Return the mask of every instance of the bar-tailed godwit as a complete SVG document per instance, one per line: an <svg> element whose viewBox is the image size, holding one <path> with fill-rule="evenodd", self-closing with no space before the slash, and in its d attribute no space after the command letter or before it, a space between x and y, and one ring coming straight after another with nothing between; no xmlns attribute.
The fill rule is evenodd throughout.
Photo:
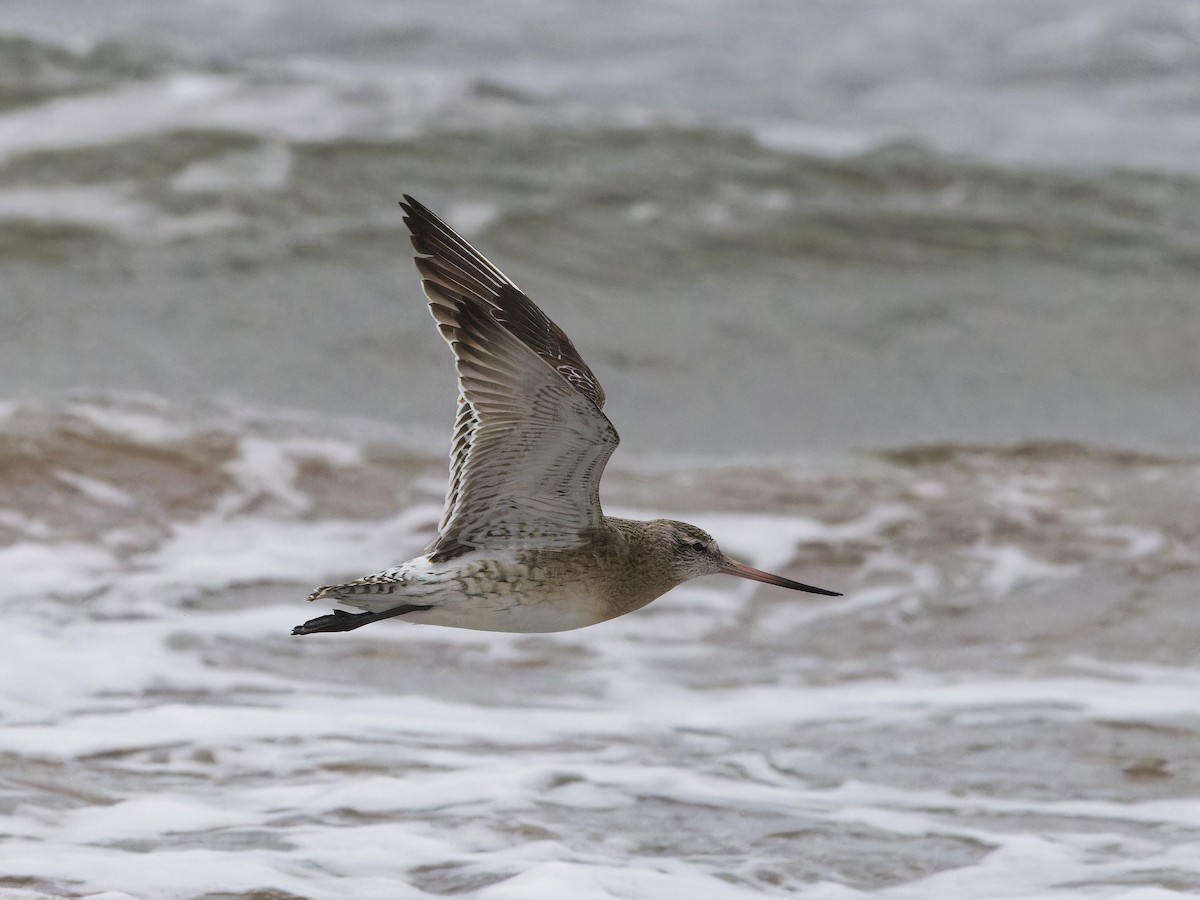
<svg viewBox="0 0 1200 900"><path fill-rule="evenodd" d="M676 586L695 577L723 573L795 590L831 596L840 594L764 572L728 558L709 534L694 525L670 520L635 521L603 515L598 493L602 471L620 439L603 410L604 391L567 336L507 277L425 206L406 194L403 207L432 314L455 355L459 390L448 491L438 535L423 555L379 573L315 590L307 599L332 598L364 612L335 611L293 628L293 634L348 631L381 620L399 616L410 622L504 632L554 632L588 626L637 610Z"/></svg>

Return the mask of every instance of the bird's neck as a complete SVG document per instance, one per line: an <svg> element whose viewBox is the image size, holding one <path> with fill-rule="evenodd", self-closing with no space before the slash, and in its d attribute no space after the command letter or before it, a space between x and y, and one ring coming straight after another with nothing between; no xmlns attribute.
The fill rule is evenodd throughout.
<svg viewBox="0 0 1200 900"><path fill-rule="evenodd" d="M623 613L639 609L687 579L674 577L670 544L660 539L652 522L606 517L604 526L608 533L608 538L597 543L604 545L605 564L612 576L607 582L608 602Z"/></svg>

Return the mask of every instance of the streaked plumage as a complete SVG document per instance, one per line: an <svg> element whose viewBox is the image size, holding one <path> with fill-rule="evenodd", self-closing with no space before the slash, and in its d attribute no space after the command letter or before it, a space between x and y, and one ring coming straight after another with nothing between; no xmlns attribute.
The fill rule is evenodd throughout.
<svg viewBox="0 0 1200 900"><path fill-rule="evenodd" d="M601 475L620 438L602 409L604 392L568 337L508 278L427 208L406 194L403 206L431 311L456 358L459 394L451 454L450 481L438 535L422 556L380 573L313 591L308 600L330 597L366 612L353 614L338 610L295 627L294 634L350 630L384 618L402 616L408 621L496 631L537 632L576 629L636 610L688 578L723 572L812 593L840 595L756 570L726 558L710 535L695 526L668 520L641 522L603 516L598 492Z"/></svg>

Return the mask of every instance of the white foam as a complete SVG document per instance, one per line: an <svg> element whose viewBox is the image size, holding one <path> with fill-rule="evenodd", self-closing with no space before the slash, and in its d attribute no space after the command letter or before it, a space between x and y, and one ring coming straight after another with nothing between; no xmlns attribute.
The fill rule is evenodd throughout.
<svg viewBox="0 0 1200 900"><path fill-rule="evenodd" d="M105 806L92 806L70 811L58 826L58 836L72 842L93 843L209 830L245 824L245 817L234 810L195 801L169 797L142 797Z"/></svg>
<svg viewBox="0 0 1200 900"><path fill-rule="evenodd" d="M757 124L751 128L756 142L765 149L784 153L814 155L835 158L842 158L865 153L878 143L878 136L874 138L860 132L847 129L839 129L813 123L794 121L777 121Z"/></svg>
<svg viewBox="0 0 1200 900"><path fill-rule="evenodd" d="M240 227L244 220L227 210L211 210L182 215L172 215L136 197L132 185L119 184L9 187L0 190L0 220L68 223L104 229L120 236L138 239L171 240Z"/></svg>
<svg viewBox="0 0 1200 900"><path fill-rule="evenodd" d="M51 538L54 532L50 525L44 521L30 517L27 513L9 509L0 509L0 525L26 537L44 539Z"/></svg>
<svg viewBox="0 0 1200 900"><path fill-rule="evenodd" d="M294 482L301 459L321 460L339 468L362 465L362 448L349 442L335 439L296 438L282 439L244 435L239 440L239 454L224 468L234 476L239 492L229 496L220 507L225 514L242 504L254 504L265 496L284 503L296 513L309 509L310 500L295 487Z"/></svg>
<svg viewBox="0 0 1200 900"><path fill-rule="evenodd" d="M699 876L691 865L664 858L653 865L612 863L583 866L564 861L541 862L500 883L485 888L476 894L481 900L558 900L567 896L575 900L611 900L615 898L676 896L682 884L686 884L686 896L698 900L746 900L757 893L715 878Z"/></svg>
<svg viewBox="0 0 1200 900"><path fill-rule="evenodd" d="M289 184L292 169L293 155L288 147L278 140L265 141L260 147L248 151L232 152L213 159L193 163L176 174L171 180L171 189L183 193L221 193L240 192L252 189L260 191L277 192L284 190Z"/></svg>
<svg viewBox="0 0 1200 900"><path fill-rule="evenodd" d="M104 505L120 507L128 507L134 505L134 498L127 492L107 482L77 473L59 469L54 475L60 481L70 486L91 500Z"/></svg>
<svg viewBox="0 0 1200 900"><path fill-rule="evenodd" d="M1124 549L1118 552L1119 558L1132 560L1154 556L1167 548L1167 539L1163 532L1157 529L1118 525L1098 525L1087 528L1088 536L1101 541L1124 544Z"/></svg>
<svg viewBox="0 0 1200 900"><path fill-rule="evenodd" d="M426 70L397 68L386 72L350 72L342 69L309 65L273 79L257 79L205 72L176 72L154 80L124 83L110 90L53 99L39 105L19 107L0 114L0 159L41 150L57 150L127 141L187 128L227 129L258 136L267 141L327 141L349 136L396 137L414 133L420 122L469 94L470 78ZM279 179L278 160L258 158L249 164L268 185ZM184 188L215 177L211 168L184 179Z"/></svg>
<svg viewBox="0 0 1200 900"><path fill-rule="evenodd" d="M1006 597L1019 587L1052 579L1065 579L1079 574L1080 566L1072 564L1055 564L1036 559L1022 548L1012 545L979 544L969 550L969 554L985 564L986 570L979 581L984 590L994 598Z"/></svg>
<svg viewBox="0 0 1200 900"><path fill-rule="evenodd" d="M125 891L136 898L275 891L313 898L423 897L455 892L482 897L731 897L1070 898L1079 883L1096 884L1095 896L1119 897L1152 865L1185 883L1200 867L1200 799L1141 789L1115 767L1112 784L1045 794L990 783L987 772L928 769L926 789L880 745L921 766L920 735L999 728L1033 735L1119 726L1138 742L1192 727L1200 702L1200 672L1186 664L1109 663L1097 653L1066 655L1021 669L1005 655L1001 671L963 667L930 671L900 646L866 661L825 654L804 658L786 648L790 631L929 593L960 574L969 588L1001 592L1062 584L1065 571L1022 547L979 544L923 558L901 534L925 524L922 501L881 505L836 526L789 515L701 514L680 516L712 530L728 551L766 569L789 565L806 542L854 547L850 579L869 585L843 598L774 597L761 586L717 576L683 586L632 616L562 635L497 635L388 622L349 635L288 636L289 629L315 612L302 598L317 583L368 572L419 552L441 512L433 499L376 522L322 518L296 476L303 461L321 459L336 467L370 466L362 447L289 427L237 430L227 493L140 542L106 534L103 548L33 533L0 551L5 620L0 665L0 741L14 801L0 811L0 872L86 893ZM176 425L150 402L76 414L140 443L187 437L210 425ZM1074 523L1105 554L1170 552L1114 525L1112 515ZM127 510L125 491L73 466L63 480L91 502ZM862 891L837 854L854 855L865 839L883 876ZM1014 511L1049 492L1025 482L1005 495ZM878 769L841 760L859 740Z"/></svg>
<svg viewBox="0 0 1200 900"><path fill-rule="evenodd" d="M921 722L942 729L956 716L992 715L1003 720L1098 719L1146 722L1190 715L1200 701L1200 673L1168 667L1109 669L1099 660L1075 661L1089 675L1055 678L936 677L915 670L899 677L821 686L766 683L696 691L669 677L676 618L670 605L634 630L538 637L538 643L588 646L600 693L533 697L520 704L458 701L357 684L281 678L251 669L209 665L201 648L225 637L264 643L293 641L297 652L320 656L341 646L286 637L292 606L57 625L17 615L6 623L23 638L0 677L6 697L0 747L15 758L66 761L83 766L95 754L111 754L129 786L140 769L149 776L140 789L117 789L116 803L12 812L1 819L0 869L28 877L77 879L83 890L129 889L136 897L274 888L309 897L374 897L388 883L389 896L422 896L412 878L417 870L449 866L482 879L475 896L675 896L746 897L760 895L758 888L722 880L719 858L628 855L620 841L579 850L579 833L564 841L517 839L499 823L540 820L546 810L638 818L640 805L652 799L686 810L736 810L749 821L759 815L850 824L903 839L954 838L988 848L979 862L891 888L883 896L964 898L1057 896L1054 886L1097 873L1091 861L1111 840L1080 841L1068 833L1019 834L978 824L986 816L1072 820L1200 830L1200 802L1188 797L1134 803L1091 799L1035 799L908 789L866 781L812 787L785 760L750 749L728 752L731 739L838 722ZM390 662L399 684L426 647L441 645L449 632L396 625L368 640L398 647ZM123 842L186 839L201 842L183 849L157 847L146 866L131 867ZM662 741L702 741L704 755L683 766L652 748ZM1182 872L1199 843L1149 850ZM796 884L795 896L850 897L852 889L831 884ZM275 835L275 842L253 850L218 840L240 832ZM179 703L170 691L205 691L211 699ZM519 666L521 636L498 636ZM54 671L54 679L14 679L24 672ZM821 758L801 753L801 769ZM480 644L493 636L464 633ZM183 632L193 643L172 643Z"/></svg>
<svg viewBox="0 0 1200 900"><path fill-rule="evenodd" d="M449 205L447 209L446 220L455 222L455 227L462 233L470 237L481 232L491 224L499 217L500 209L496 204L492 203L475 202L471 203L457 202Z"/></svg>
<svg viewBox="0 0 1200 900"><path fill-rule="evenodd" d="M228 517L219 512L174 527L171 537L163 545L136 558L139 571L121 579L119 590L127 597L168 593L187 595L241 585L272 582L307 584L328 583L333 576L360 575L385 568L418 554L425 540L417 532L437 520L438 509L422 506L384 522L344 520L290 521L264 516Z"/></svg>
<svg viewBox="0 0 1200 900"><path fill-rule="evenodd" d="M161 400L143 395L127 398L121 403L97 403L83 400L69 403L66 407L68 413L90 423L100 429L139 443L149 445L168 444L190 438L196 431L195 423L176 420L168 415Z"/></svg>
<svg viewBox="0 0 1200 900"><path fill-rule="evenodd" d="M1037 515L1057 506L1054 493L1062 486L1057 479L1026 474L1017 474L995 479L987 479L984 488L988 499L1001 514L1028 527L1036 525Z"/></svg>
<svg viewBox="0 0 1200 900"><path fill-rule="evenodd" d="M14 602L49 596L80 596L93 590L98 578L117 567L112 552L94 545L77 542L44 543L40 541L23 541L0 548L0 573L4 573L0 585L0 603L9 606Z"/></svg>

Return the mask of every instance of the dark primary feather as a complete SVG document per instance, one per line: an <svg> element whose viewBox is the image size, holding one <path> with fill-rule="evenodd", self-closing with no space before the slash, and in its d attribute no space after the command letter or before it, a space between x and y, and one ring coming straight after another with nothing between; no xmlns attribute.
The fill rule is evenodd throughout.
<svg viewBox="0 0 1200 900"><path fill-rule="evenodd" d="M420 255L415 262L424 278L457 294L487 304L497 311L496 319L556 370L600 409L604 407L605 395L594 374L583 360L569 337L508 278L436 215L409 195L405 195L405 200L401 205L407 214L404 220L412 233L412 244Z"/></svg>

